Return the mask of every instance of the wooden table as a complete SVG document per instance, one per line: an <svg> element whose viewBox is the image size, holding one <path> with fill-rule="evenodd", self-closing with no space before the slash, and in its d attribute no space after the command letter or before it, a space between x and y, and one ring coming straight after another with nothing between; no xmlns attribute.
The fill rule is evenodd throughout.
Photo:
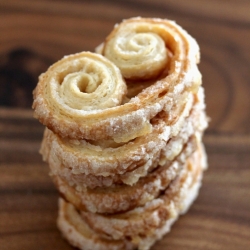
<svg viewBox="0 0 250 250"><path fill-rule="evenodd" d="M62 1L0 0L0 54L2 63L14 49L24 48L45 59L45 63L53 62L65 55L85 50L93 50L105 37L110 31L115 23L131 16L161 17L175 20L192 34L200 44L202 56L200 67L206 92L207 111L212 120L204 138L208 155L209 169L205 174L203 185L199 196L187 214L179 219L170 233L154 246L152 250L194 250L250 250L250 97L250 14L250 2L242 0L234 1L178 0L174 1L160 0L114 1L110 0L98 1ZM61 237L55 223L57 212L57 201L58 195L48 175L48 166L43 163L38 151L42 136L43 126L33 119L31 110L1 107L0 112L0 250L26 250L73 249Z"/></svg>

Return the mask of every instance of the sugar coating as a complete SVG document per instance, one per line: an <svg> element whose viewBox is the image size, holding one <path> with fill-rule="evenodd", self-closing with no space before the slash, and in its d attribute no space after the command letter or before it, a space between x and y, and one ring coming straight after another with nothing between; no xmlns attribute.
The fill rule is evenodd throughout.
<svg viewBox="0 0 250 250"><path fill-rule="evenodd" d="M167 192L159 198L147 203L143 206L119 215L109 216L87 213L83 211L81 215L77 214L71 215L76 217L82 223L86 223L85 227L87 227L98 240L99 244L103 245L102 240L106 238L110 235L110 239L114 244L120 241L125 241L129 246L143 250L148 249L156 242L154 241L161 239L166 233L170 231L171 226L177 219L179 215L185 213L197 196L201 184L202 172L201 170L202 166L200 165L202 152L197 152L193 164L192 172L188 172L187 169L183 170L177 181L173 182ZM69 223L69 213L70 205L61 200L59 218L59 222L65 221L65 224L60 223L59 226L64 233ZM86 236L86 232L82 232L79 236L79 232L73 223L71 225L75 235L84 240ZM65 236L70 241L73 236L66 233ZM173 197L172 202L168 197ZM195 175L196 171L198 171L199 175ZM118 249L128 249L123 247ZM127 240L129 236L131 240ZM163 212L165 209L165 216Z"/></svg>
<svg viewBox="0 0 250 250"><path fill-rule="evenodd" d="M34 92L34 116L46 126L40 151L44 161L48 162L50 169L50 175L63 198L59 203L58 226L64 236L72 245L81 249L132 249L147 250L168 231L180 214L185 213L197 195L201 182L203 171L207 168L206 157L201 137L208 124L205 111L204 92L201 86L201 75L197 67L200 57L198 44L190 35L174 22L164 19L138 17L126 20L119 24L115 25L114 29L96 50L97 53L83 52L67 56L53 65L41 76Z"/></svg>

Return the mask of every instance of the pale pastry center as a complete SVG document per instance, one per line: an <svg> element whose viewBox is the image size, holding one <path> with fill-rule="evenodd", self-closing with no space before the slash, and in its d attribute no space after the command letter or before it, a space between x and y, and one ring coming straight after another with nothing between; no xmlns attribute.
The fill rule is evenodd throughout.
<svg viewBox="0 0 250 250"><path fill-rule="evenodd" d="M77 60L73 60L70 64L69 68L62 73L62 82L58 86L59 99L67 106L72 109L88 111L92 110L100 110L113 107L120 105L126 93L126 85L117 67L106 59L93 54L92 58L88 57L84 57Z"/></svg>
<svg viewBox="0 0 250 250"><path fill-rule="evenodd" d="M166 67L168 59L168 53L167 49L166 42L161 36L159 31L155 27L149 28L147 24L143 23L138 25L132 24L128 24L123 27L112 37L107 41L105 45L103 54L117 66L121 71L123 76L128 79L151 79L158 76Z"/></svg>

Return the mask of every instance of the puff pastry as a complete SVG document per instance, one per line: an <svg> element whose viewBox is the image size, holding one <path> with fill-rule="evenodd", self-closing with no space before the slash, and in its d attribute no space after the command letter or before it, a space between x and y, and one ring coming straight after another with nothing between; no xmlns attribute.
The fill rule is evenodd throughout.
<svg viewBox="0 0 250 250"><path fill-rule="evenodd" d="M49 163L53 175L58 175L67 181L71 183L79 186L92 188L124 183L130 185L135 184L139 178L144 176L158 165L163 165L172 160L181 152L183 146L191 135L198 131L202 132L207 127L206 116L204 110L204 98L203 89L201 88L195 98L195 103L192 102L193 106L188 114L189 108L183 112L183 119L179 119L181 126L176 127L178 134L169 139L156 132L159 126L155 126L155 132L136 139L132 142L112 147L108 144L99 145L93 144L87 141L71 141L60 138L52 132L47 129L45 131L42 146L40 151L43 155L43 159Z"/></svg>
<svg viewBox="0 0 250 250"><path fill-rule="evenodd" d="M175 23L167 20L134 18L127 20L118 25L106 40L103 46L102 56L87 52L77 54L66 57L49 68L49 70L40 77L39 82L34 92L34 100L33 107L37 118L54 132L63 137L74 139L85 139L94 140L111 139L117 142L126 142L140 136L150 133L153 129L150 120L162 111L166 111L168 115L167 125L172 125L178 118L181 111L187 100L187 91L196 92L201 83L201 76L197 68L197 64L199 60L199 49L196 41ZM171 52L172 56L160 61L163 65L161 71L165 72L162 77L154 79L148 87L122 105L122 100L126 93L126 84L122 81L119 71L115 65L116 61L112 63L103 56L111 57L108 48L116 45L108 45L114 42L112 38L120 35L119 31L128 30L127 26L132 27L132 34L138 28L139 32L149 26L145 31L147 37L154 33ZM105 82L100 76L114 77L108 88L98 81ZM146 72L151 72L151 66L144 68ZM86 100L90 100L89 105L84 105ZM111 93L119 94L112 97ZM69 92L70 96L64 95ZM86 67L87 72L83 73ZM65 82L70 84L61 84Z"/></svg>
<svg viewBox="0 0 250 250"><path fill-rule="evenodd" d="M204 151L203 153L200 146L181 173L178 178L174 180L164 194L157 199L147 203L144 207L140 207L125 213L117 214L108 216L88 213L82 211L80 213L70 204L61 199L59 203L59 210L58 225L64 236L68 240L75 246L83 250L88 249L89 244L94 250L105 249L107 246L107 241L110 245L108 249L131 249L148 250L157 240L161 239L164 234L170 231L171 226L181 214L184 214L188 209L198 194L201 183L202 175L204 168L206 168ZM79 229L80 225L85 229L83 230ZM112 247L111 242L116 245Z"/></svg>
<svg viewBox="0 0 250 250"><path fill-rule="evenodd" d="M89 211L95 213L116 213L133 209L135 207L141 206L157 197L162 190L166 189L172 180L176 178L185 163L182 159L187 159L195 149L196 147L195 139L192 139L186 146L179 156L171 162L163 166L157 168L156 170L149 173L144 177L139 179L140 180L131 186L127 185L117 185L105 188L104 187L92 189L86 188L79 188L69 185L70 182L66 182L58 176L52 176L57 187L61 194L78 209Z"/></svg>
<svg viewBox="0 0 250 250"><path fill-rule="evenodd" d="M132 249L147 250L166 233L181 214L185 213L197 196L201 183L203 172L206 168L206 154L202 143L203 133L208 124L205 110L204 91L201 85L201 75L197 67L200 57L198 44L189 34L174 22L166 19L148 18L131 18L117 24L102 44L97 47L95 52L82 52L64 57L49 68L40 78L34 93L33 109L35 117L46 126L40 151L44 161L48 162L50 169L50 175L62 197L59 201L58 226L63 235L72 245L84 250L121 249Z"/></svg>

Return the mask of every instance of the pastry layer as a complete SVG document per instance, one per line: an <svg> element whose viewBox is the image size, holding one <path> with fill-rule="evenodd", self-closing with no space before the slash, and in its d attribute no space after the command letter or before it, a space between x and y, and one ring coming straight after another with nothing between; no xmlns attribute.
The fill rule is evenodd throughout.
<svg viewBox="0 0 250 250"><path fill-rule="evenodd" d="M187 101L188 92L196 93L201 83L201 76L197 67L199 60L199 48L196 42L190 35L174 22L163 19L154 19L134 18L126 20L115 27L104 43L102 52L103 56L88 52L67 56L53 65L39 78L39 82L34 92L34 101L33 106L36 118L55 133L64 138L95 140L111 139L117 142L126 142L151 132L152 128L151 119L162 111L168 112L167 126L171 126L178 118ZM122 70L115 67L116 61L112 62L105 57L110 57L108 52L109 44L115 42L115 38L124 32L129 33L129 27L131 27L131 35L138 31L140 36L158 36L155 42L159 41L166 51L170 51L171 56L166 56L165 51L162 59L157 60L162 55L157 56L154 65L161 64L156 71L165 72L157 77L153 74L149 85L132 98L125 98L127 88L143 81L145 77L140 78L136 77L136 82L125 84L120 75L126 78ZM152 66L147 67L143 70L149 72ZM136 39L139 46L141 38ZM141 43L142 49L147 44ZM135 72L139 71L136 65ZM110 82L108 87L105 82ZM111 80L105 80L110 76Z"/></svg>
<svg viewBox="0 0 250 250"><path fill-rule="evenodd" d="M179 154L183 146L191 135L196 131L201 132L206 128L207 124L206 116L204 110L204 104L203 89L200 89L198 93L195 97L190 99L190 103L175 126L177 134L171 138L167 138L168 130L165 126L165 133L157 134L158 125L162 122L162 116L158 118L161 121L156 122L155 131L148 135L138 138L131 142L120 145L110 145L110 142L103 141L101 144L97 145L97 142L80 141L63 139L56 135L51 131L45 130L42 146L40 151L43 156L43 159L49 163L52 175L58 175L63 179L74 185L81 187L89 187L91 188L105 186L110 186L123 183L130 185L135 184L139 178L144 176L149 172L159 165L165 165L165 163L172 160L175 156Z"/></svg>
<svg viewBox="0 0 250 250"><path fill-rule="evenodd" d="M171 225L177 220L179 215L185 213L197 196L201 183L203 171L206 166L203 152L199 149L195 153L178 177L171 184L160 197L148 203L144 207L139 207L129 212L107 216L77 211L72 204L68 203L61 198L59 204L59 209L58 226L65 238L73 245L84 250L92 248L96 250L109 249L131 249L148 250L155 242L163 237L166 233L170 231Z"/></svg>

